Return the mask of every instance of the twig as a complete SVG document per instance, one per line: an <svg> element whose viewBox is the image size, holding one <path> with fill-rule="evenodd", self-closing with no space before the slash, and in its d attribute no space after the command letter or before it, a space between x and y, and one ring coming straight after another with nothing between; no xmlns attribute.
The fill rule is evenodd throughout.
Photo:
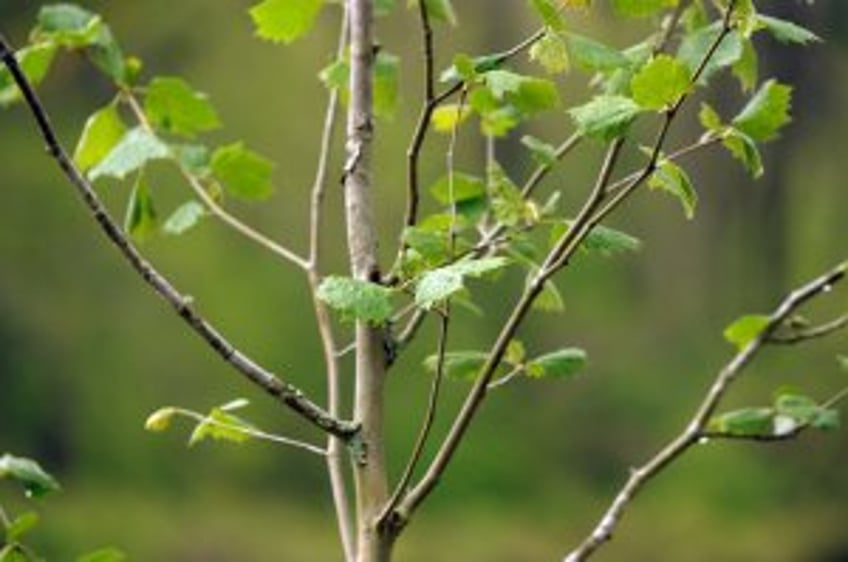
<svg viewBox="0 0 848 562"><path fill-rule="evenodd" d="M768 324L757 338L746 346L719 372L694 416L681 433L674 438L642 467L631 471L629 479L619 492L604 515L594 529L580 545L565 557L565 562L583 562L601 546L612 538L613 531L620 521L626 508L645 485L702 438L708 436L705 431L712 416L731 385L759 351L763 348L774 331L797 309L811 299L828 291L830 287L844 278L848 269L848 263L844 263L829 272L789 294L770 316Z"/></svg>
<svg viewBox="0 0 848 562"><path fill-rule="evenodd" d="M487 390L491 391L491 390L502 387L516 379L523 372L523 367L516 367L508 373L500 378L489 383Z"/></svg>
<svg viewBox="0 0 848 562"><path fill-rule="evenodd" d="M307 398L300 389L282 380L237 349L200 315L195 311L190 298L182 294L142 256L108 212L89 182L78 170L57 137L46 111L20 67L9 45L0 34L0 56L20 89L43 137L50 155L54 158L66 177L70 181L106 236L118 249L132 267L214 351L246 378L321 429L346 441L351 439L358 431L358 427L353 423L335 418Z"/></svg>
<svg viewBox="0 0 848 562"><path fill-rule="evenodd" d="M848 314L845 314L829 322L810 328L793 331L788 334L775 333L769 339L769 343L787 345L792 345L816 338L823 337L848 326Z"/></svg>

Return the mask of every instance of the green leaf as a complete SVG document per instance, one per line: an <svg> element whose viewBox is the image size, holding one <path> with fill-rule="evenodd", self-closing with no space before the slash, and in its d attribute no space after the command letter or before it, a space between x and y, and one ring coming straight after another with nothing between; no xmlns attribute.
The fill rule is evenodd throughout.
<svg viewBox="0 0 848 562"><path fill-rule="evenodd" d="M80 138L77 144L74 154L74 161L79 169L84 172L101 162L114 148L126 134L126 128L120 116L114 103L110 104L92 114L87 120Z"/></svg>
<svg viewBox="0 0 848 562"><path fill-rule="evenodd" d="M760 153L756 143L751 137L735 129L730 128L727 132L723 140L723 144L731 153L735 158L741 161L744 166L752 175L755 179L763 175L764 170Z"/></svg>
<svg viewBox="0 0 848 562"><path fill-rule="evenodd" d="M560 8L557 4L556 0L531 0L530 3L532 7L540 17L546 26L551 29L556 31L560 31L565 28L565 20L561 13Z"/></svg>
<svg viewBox="0 0 848 562"><path fill-rule="evenodd" d="M640 106L630 98L617 95L602 95L596 97L586 104L570 109L569 113L577 125L579 132L589 137L605 141L611 140L624 134L641 110Z"/></svg>
<svg viewBox="0 0 848 562"><path fill-rule="evenodd" d="M424 1L430 16L437 20L445 22L455 26L458 20L454 9L451 0L417 0L420 1Z"/></svg>
<svg viewBox="0 0 848 562"><path fill-rule="evenodd" d="M804 45L815 42L820 42L821 38L814 33L792 22L769 16L757 14L756 18L757 24L770 33L776 39L782 43L792 43Z"/></svg>
<svg viewBox="0 0 848 562"><path fill-rule="evenodd" d="M433 112L431 116L431 122L434 128L437 132L450 133L460 124L466 120L472 113L471 109L468 105L452 104L447 104L438 107Z"/></svg>
<svg viewBox="0 0 848 562"><path fill-rule="evenodd" d="M542 291L533 303L533 308L542 311L556 313L563 312L565 308L564 300L560 291L556 284L552 280L547 280L544 285Z"/></svg>
<svg viewBox="0 0 848 562"><path fill-rule="evenodd" d="M745 408L722 414L711 419L708 426L710 430L726 434L740 436L768 436L773 434L774 428L774 411L770 408Z"/></svg>
<svg viewBox="0 0 848 562"><path fill-rule="evenodd" d="M257 36L275 42L290 43L307 33L311 30L320 11L324 4L324 0L266 0L249 9L249 13L256 27Z"/></svg>
<svg viewBox="0 0 848 562"><path fill-rule="evenodd" d="M728 342L734 345L739 349L743 349L760 336L762 332L770 323L770 317L766 315L747 315L739 318L726 328L723 335Z"/></svg>
<svg viewBox="0 0 848 562"><path fill-rule="evenodd" d="M557 151L555 147L536 138L530 135L524 135L521 139L521 143L530 150L533 158L540 165L548 167L556 163L557 159Z"/></svg>
<svg viewBox="0 0 848 562"><path fill-rule="evenodd" d="M683 207L686 218L691 220L694 216L698 200L698 196L688 175L683 169L673 162L669 160L663 160L649 179L649 186L654 189L660 189L667 192L676 197L677 197Z"/></svg>
<svg viewBox="0 0 848 562"><path fill-rule="evenodd" d="M744 39L743 44L743 52L740 58L732 67L733 74L738 79L743 92L748 92L754 89L757 83L758 77L758 56L754 46L750 39Z"/></svg>
<svg viewBox="0 0 848 562"><path fill-rule="evenodd" d="M508 344L507 349L504 355L504 360L508 363L514 366L520 366L526 357L526 348L520 340L512 339Z"/></svg>
<svg viewBox="0 0 848 562"><path fill-rule="evenodd" d="M446 300L458 292L464 289L464 282L467 277L477 278L502 268L508 264L508 260L502 257L489 257L479 259L467 258L446 266L426 272L417 283L415 294L415 304L422 308L429 309Z"/></svg>
<svg viewBox="0 0 848 562"><path fill-rule="evenodd" d="M102 24L99 16L74 4L65 3L42 6L37 16L37 23L33 33L34 37L48 40L58 45L70 47L80 47L92 44L95 40Z"/></svg>
<svg viewBox="0 0 848 562"><path fill-rule="evenodd" d="M722 32L721 23L717 23L700 29L684 37L677 54L677 58L686 66L691 76L698 69L709 52L712 46ZM743 56L742 36L736 31L732 31L724 37L716 50L714 51L699 77L698 84L705 85L711 76L720 70L732 66Z"/></svg>
<svg viewBox="0 0 848 562"><path fill-rule="evenodd" d="M341 314L342 319L348 321L359 320L368 322L375 325L383 323L390 318L393 309L391 301L392 290L372 282L339 276L329 276L322 281L317 291L316 297Z"/></svg>
<svg viewBox="0 0 848 562"><path fill-rule="evenodd" d="M848 371L848 355L838 355L837 358L837 362L842 370Z"/></svg>
<svg viewBox="0 0 848 562"><path fill-rule="evenodd" d="M581 245L581 249L587 252L597 252L606 257L612 257L621 253L638 251L641 247L641 241L626 233L601 225L596 225L588 234ZM553 225L550 234L550 243L553 247L567 232L573 221L567 220Z"/></svg>
<svg viewBox="0 0 848 562"><path fill-rule="evenodd" d="M712 133L719 134L725 127L718 113L708 104L702 102L698 117L700 122L705 129Z"/></svg>
<svg viewBox="0 0 848 562"><path fill-rule="evenodd" d="M5 453L0 459L0 479L11 479L23 485L27 496L41 497L50 492L58 491L60 487L58 483L51 475L44 471L36 461L27 458L17 457Z"/></svg>
<svg viewBox="0 0 848 562"><path fill-rule="evenodd" d="M530 59L539 63L548 73L553 74L567 71L570 66L570 59L566 43L560 35L552 31L548 30L541 39L532 45L529 51L529 55Z"/></svg>
<svg viewBox="0 0 848 562"><path fill-rule="evenodd" d="M577 374L580 370L584 368L587 362L587 356L584 350L577 348L566 348L537 357L527 363L526 369L528 376L535 378L551 377L564 378L571 377Z"/></svg>
<svg viewBox="0 0 848 562"><path fill-rule="evenodd" d="M142 242L155 232L158 226L158 218L148 186L144 178L143 174L139 174L129 200L124 225L124 229L132 238L138 242Z"/></svg>
<svg viewBox="0 0 848 562"><path fill-rule="evenodd" d="M126 560L127 556L119 550L111 547L107 547L84 555L77 558L75 562L122 562Z"/></svg>
<svg viewBox="0 0 848 562"><path fill-rule="evenodd" d="M834 431L839 429L841 425L840 416L840 412L835 409L822 409L819 414L811 423L811 427L818 430L825 431Z"/></svg>
<svg viewBox="0 0 848 562"><path fill-rule="evenodd" d="M16 543L11 543L0 549L0 562L33 562L30 556L24 551L22 546Z"/></svg>
<svg viewBox="0 0 848 562"><path fill-rule="evenodd" d="M484 180L478 177L458 172L451 175L445 175L429 187L429 191L437 201L443 205L449 205L453 203L459 203L480 198L486 195L486 185Z"/></svg>
<svg viewBox="0 0 848 562"><path fill-rule="evenodd" d="M167 234L176 235L182 234L193 227L207 214L205 209L202 204L194 200L191 200L179 206L164 223L163 229Z"/></svg>
<svg viewBox="0 0 848 562"><path fill-rule="evenodd" d="M145 98L145 111L150 121L155 127L167 132L191 137L200 132L218 128L220 124L217 114L206 95L195 91L183 79L172 77L156 77L148 85Z"/></svg>
<svg viewBox="0 0 848 562"><path fill-rule="evenodd" d="M235 443L243 443L252 439L251 432L257 431L255 427L243 419L219 408L213 408L209 414L195 428L190 436L188 444L192 446L206 439L220 440Z"/></svg>
<svg viewBox="0 0 848 562"><path fill-rule="evenodd" d="M178 409L171 407L164 407L155 411L146 418L144 426L145 430L152 432L161 432L166 430L169 426L174 417L178 414Z"/></svg>
<svg viewBox="0 0 848 562"><path fill-rule="evenodd" d="M631 80L631 91L634 101L646 109L653 110L660 110L675 103L688 91L690 84L690 75L685 66L676 59L668 55L660 54L648 62Z"/></svg>
<svg viewBox="0 0 848 562"><path fill-rule="evenodd" d="M807 396L791 394L781 394L776 398L774 406L775 411L780 415L786 416L793 419L800 425L807 425L812 423L820 414L822 409L815 400Z"/></svg>
<svg viewBox="0 0 848 562"><path fill-rule="evenodd" d="M612 0L612 4L615 10L621 15L633 17L643 17L650 16L663 9L677 5L678 0Z"/></svg>
<svg viewBox="0 0 848 562"><path fill-rule="evenodd" d="M737 116L731 121L734 127L751 138L755 141L767 141L777 136L781 128L792 120L789 114L791 103L792 87L781 84L772 79L763 84L754 96Z"/></svg>
<svg viewBox="0 0 848 562"><path fill-rule="evenodd" d="M447 352L444 357L444 372L446 376L456 379L472 380L476 378L480 370L486 362L488 354L480 351L459 351L455 352ZM435 373L438 367L438 355L430 355L424 361L424 367L430 372Z"/></svg>
<svg viewBox="0 0 848 562"><path fill-rule="evenodd" d="M491 208L496 221L508 227L512 227L523 221L528 222L532 221L530 206L521 194L520 190L497 163L493 163L488 170L491 198Z"/></svg>
<svg viewBox="0 0 848 562"><path fill-rule="evenodd" d="M399 57L381 50L377 55L374 66L374 113L379 117L391 117L395 113L398 103L398 90L400 61Z"/></svg>
<svg viewBox="0 0 848 562"><path fill-rule="evenodd" d="M17 51L15 57L28 81L34 87L41 83L49 70L57 50L56 45L51 43L40 43L31 45ZM5 65L0 65L0 106L6 107L21 99L21 94L11 74Z"/></svg>
<svg viewBox="0 0 848 562"><path fill-rule="evenodd" d="M171 149L180 166L184 171L197 178L207 178L211 173L211 155L209 150L206 146L197 144L187 144L183 145L172 145Z"/></svg>
<svg viewBox="0 0 848 562"><path fill-rule="evenodd" d="M92 181L105 176L122 179L141 168L150 161L158 159L171 158L171 152L168 146L152 133L140 126L128 131L104 158L88 171L88 176Z"/></svg>
<svg viewBox="0 0 848 562"><path fill-rule="evenodd" d="M274 166L272 162L257 153L245 148L243 142L237 142L217 149L212 155L211 164L212 173L223 185L226 192L236 197L248 200L262 199L271 195L273 191L271 180L272 173Z"/></svg>
<svg viewBox="0 0 848 562"><path fill-rule="evenodd" d="M349 60L342 58L335 60L324 68L319 73L319 78L325 85L329 89L338 89L346 95L349 84L349 75L350 71Z"/></svg>
<svg viewBox="0 0 848 562"><path fill-rule="evenodd" d="M502 54L492 54L488 55L484 55L471 59L472 65L470 70L466 59L467 55L457 55L458 61L455 59L453 65L441 72L439 80L444 83L457 81L461 79L466 80L475 77L479 74L485 73L499 68L504 64L505 60ZM457 62L463 67L460 72Z"/></svg>
<svg viewBox="0 0 848 562"><path fill-rule="evenodd" d="M13 520L10 523L5 530L5 542L16 542L24 535L38 524L39 521L39 517L37 513L33 511L29 511L18 516Z"/></svg>
<svg viewBox="0 0 848 562"><path fill-rule="evenodd" d="M593 39L574 33L567 33L566 38L569 53L576 66L586 71L606 73L630 66L630 61L627 56L619 51Z"/></svg>
<svg viewBox="0 0 848 562"><path fill-rule="evenodd" d="M383 16L389 14L393 10L396 5L396 0L375 0L375 14L379 16Z"/></svg>
<svg viewBox="0 0 848 562"><path fill-rule="evenodd" d="M502 100L508 92L517 93L521 86L528 78L528 77L506 70L492 70L483 75L484 80L487 87L498 100Z"/></svg>

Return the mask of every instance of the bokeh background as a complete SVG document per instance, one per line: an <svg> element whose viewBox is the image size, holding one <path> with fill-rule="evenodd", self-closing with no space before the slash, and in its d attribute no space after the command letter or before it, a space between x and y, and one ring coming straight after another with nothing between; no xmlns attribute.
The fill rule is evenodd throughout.
<svg viewBox="0 0 848 562"><path fill-rule="evenodd" d="M618 214L612 223L644 240L641 253L612 259L585 258L561 277L568 312L559 316L536 315L521 332L535 352L577 344L590 352L590 369L575 381L513 384L492 396L440 488L397 547L400 562L455 560L497 562L556 560L588 530L632 467L681 428L712 376L733 352L720 336L724 325L742 313L768 310L785 291L845 258L848 208L844 138L848 127L848 4L839 0L797 1L760 2L766 11L801 21L827 40L803 50L762 40L762 74L795 83L794 125L765 150L767 175L754 182L721 150L702 154L688 166L702 197L697 218L686 222L675 200L645 191ZM44 520L32 539L49 560L65 560L99 545L115 544L137 561L212 562L316 561L340 559L323 463L309 455L265 444L185 446L186 425L161 435L143 432L143 420L156 407L174 404L203 410L238 396L255 397L247 416L269 430L314 439L320 437L236 377L145 287L98 232L45 152L27 113L20 106L0 114L0 450L37 458L64 483L64 491L37 506ZM306 211L325 96L316 72L333 58L337 9L328 7L313 35L286 49L255 40L244 1L81 1L105 16L126 49L145 60L147 74L179 75L210 95L227 126L209 137L214 143L242 139L276 161L276 196L261 205L235 205L233 210L297 249L305 248ZM710 444L691 453L639 497L612 544L597 558L610 561L773 561L835 562L848 560L848 442L844 434L809 434L796 442L764 446L739 443ZM319 350L304 283L298 273L210 221L181 238L153 238L143 249L239 346L317 397L324 392ZM389 243L380 248L389 261L403 200L405 146L417 112L421 77L414 12L400 9L379 24L383 47L403 56L401 107L393 120L378 124L377 210ZM774 388L790 383L824 399L846 383L833 358L848 348L845 334L801 348L771 350L756 363L729 398L729 407L767 403ZM441 68L456 50L479 54L512 46L538 25L523 1L467 0L457 3L462 27L437 29ZM79 59L65 55L40 90L62 137L72 147L87 115L110 98L109 87ZM419 362L433 347L434 326L426 325L422 337L394 370L390 384L390 455L397 475L422 414L428 382ZM517 276L479 293L487 318L465 314L451 344L458 349L490 343ZM615 21L603 3L593 15L572 15L573 27L623 48L644 33L650 21ZM601 147L585 144L544 184L547 190L567 188L569 206L584 191L599 160ZM32 0L1 0L0 30L21 45L40 4ZM190 196L175 174L163 165L155 170L153 187L162 215ZM571 125L564 111L554 111L535 122L529 131L552 143L569 135ZM499 159L516 179L525 177L531 166L516 140L499 143ZM326 235L328 271L344 271L342 222L335 216ZM483 146L469 132L460 137L459 168L479 171ZM742 102L736 84L719 78L710 99L729 114ZM446 139L433 137L425 152L424 179L441 175ZM576 72L560 81L565 106L585 99L585 77ZM120 217L130 187L104 182L98 189ZM691 107L676 129L672 145L699 134ZM450 384L438 431L458 404L466 386ZM845 309L844 288L815 310L825 316ZM0 498L13 511L26 507L13 488L3 485ZM339 211L339 190L331 189L329 212Z"/></svg>

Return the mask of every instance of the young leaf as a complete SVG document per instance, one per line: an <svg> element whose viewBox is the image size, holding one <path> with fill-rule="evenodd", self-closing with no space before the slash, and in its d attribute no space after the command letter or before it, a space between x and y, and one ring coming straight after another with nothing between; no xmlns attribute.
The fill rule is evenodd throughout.
<svg viewBox="0 0 848 562"><path fill-rule="evenodd" d="M587 356L584 350L577 348L566 348L537 357L527 363L526 369L528 376L535 378L551 377L564 378L571 377L578 373L587 364Z"/></svg>
<svg viewBox="0 0 848 562"><path fill-rule="evenodd" d="M244 443L252 438L252 434L255 430L254 426L241 418L225 411L220 408L213 408L206 418L195 427L189 439L189 447L209 438L237 443Z"/></svg>
<svg viewBox="0 0 848 562"><path fill-rule="evenodd" d="M746 347L750 343L755 340L770 323L770 317L766 315L747 315L739 318L726 328L723 335L728 342L734 345L740 350Z"/></svg>
<svg viewBox="0 0 848 562"><path fill-rule="evenodd" d="M740 58L732 67L732 72L739 82L743 92L748 92L754 89L758 80L758 56L754 46L751 40L747 38L743 40L743 52Z"/></svg>
<svg viewBox="0 0 848 562"><path fill-rule="evenodd" d="M151 123L156 127L166 132L192 137L196 133L213 129L221 126L216 112L206 95L195 91L183 79L172 77L155 77L147 87L145 99L145 111Z"/></svg>
<svg viewBox="0 0 848 562"><path fill-rule="evenodd" d="M724 146L728 149L735 158L741 161L743 165L751 174L755 178L759 178L764 172L761 155L756 143L752 138L738 130L730 128L722 141Z"/></svg>
<svg viewBox="0 0 848 562"><path fill-rule="evenodd" d="M710 132L716 134L720 134L725 127L719 115L713 107L703 101L698 116L700 122L705 129Z"/></svg>
<svg viewBox="0 0 848 562"><path fill-rule="evenodd" d="M431 116L431 122L434 128L437 132L450 133L454 130L454 128L463 122L471 115L472 111L468 105L451 104L448 104L437 107L433 112Z"/></svg>
<svg viewBox="0 0 848 562"><path fill-rule="evenodd" d="M45 5L39 10L36 27L33 31L33 36L40 39L47 40L55 44L70 47L80 47L88 45L94 42L102 24L99 16L76 5L68 3Z"/></svg>
<svg viewBox="0 0 848 562"><path fill-rule="evenodd" d="M275 42L290 43L309 32L313 26L318 14L323 6L325 0L265 0L250 9L249 13L256 27L256 31L259 37Z"/></svg>
<svg viewBox="0 0 848 562"><path fill-rule="evenodd" d="M770 408L746 408L725 413L712 418L709 423L710 430L726 434L738 436L766 436L774 434L774 420L775 412Z"/></svg>
<svg viewBox="0 0 848 562"><path fill-rule="evenodd" d="M521 139L521 143L530 150L533 158L538 164L549 167L556 163L557 159L556 149L555 147L536 138L530 135L524 135Z"/></svg>
<svg viewBox="0 0 848 562"><path fill-rule="evenodd" d="M160 432L164 431L169 427L172 420L178 412L174 407L164 407L155 411L149 415L145 422L144 427L147 431L154 432Z"/></svg>
<svg viewBox="0 0 848 562"><path fill-rule="evenodd" d="M40 43L25 47L16 52L15 56L24 74L32 86L37 86L45 77L51 65L57 50L56 44L50 43ZM3 64L0 68L0 106L6 107L21 99L21 94L7 67Z"/></svg>
<svg viewBox="0 0 848 562"><path fill-rule="evenodd" d="M812 398L801 395L789 393L785 393L778 396L775 401L774 408L778 414L789 417L796 421L799 425L806 425L810 424L819 417L823 409Z"/></svg>
<svg viewBox="0 0 848 562"><path fill-rule="evenodd" d="M130 197L125 218L124 229L132 238L138 242L142 242L155 232L158 226L158 218L148 186L142 174L139 175Z"/></svg>
<svg viewBox="0 0 848 562"><path fill-rule="evenodd" d="M563 312L565 308L564 300L560 291L556 284L552 280L547 280L544 285L542 291L533 303L533 308L540 311L556 313Z"/></svg>
<svg viewBox="0 0 848 562"><path fill-rule="evenodd" d="M530 4L534 9L548 28L557 31L561 31L565 26L565 21L561 13L556 0L531 0Z"/></svg>
<svg viewBox="0 0 848 562"><path fill-rule="evenodd" d="M113 149L126 133L126 128L120 116L114 103L110 104L91 115L87 120L80 138L77 144L74 154L74 160L78 168L84 172L102 161Z"/></svg>
<svg viewBox="0 0 848 562"><path fill-rule="evenodd" d="M569 53L576 66L586 71L604 73L630 66L630 60L621 52L595 40L575 33L567 33L566 38Z"/></svg>
<svg viewBox="0 0 848 562"><path fill-rule="evenodd" d="M107 547L84 555L76 559L76 562L123 562L128 558L122 551L111 547Z"/></svg>
<svg viewBox="0 0 848 562"><path fill-rule="evenodd" d="M820 42L821 38L814 33L792 22L769 16L757 14L756 19L758 25L765 29L776 39L782 43L792 43L804 45L815 42Z"/></svg>
<svg viewBox="0 0 848 562"><path fill-rule="evenodd" d="M738 115L731 121L734 127L756 141L766 141L776 137L780 129L791 121L790 112L792 87L781 84L772 79L766 82L758 91Z"/></svg>
<svg viewBox="0 0 848 562"><path fill-rule="evenodd" d="M152 133L140 126L127 131L122 138L102 160L89 170L88 176L92 181L104 176L114 177L118 179L123 179L131 173L136 171L152 160L172 157L168 146Z"/></svg>
<svg viewBox="0 0 848 562"><path fill-rule="evenodd" d="M238 142L217 149L212 155L211 164L212 173L223 185L226 192L236 197L248 200L262 199L270 196L273 191L271 180L274 164L262 156L244 147L243 142Z"/></svg>
<svg viewBox="0 0 848 562"><path fill-rule="evenodd" d="M660 110L677 102L680 97L686 93L690 85L690 75L685 66L676 59L668 55L660 54L648 62L631 80L631 91L633 99L642 107L649 110Z"/></svg>
<svg viewBox="0 0 848 562"><path fill-rule="evenodd" d="M39 521L38 513L30 511L17 516L14 520L12 520L5 530L5 542L11 543L16 542L25 534L37 525Z"/></svg>
<svg viewBox="0 0 848 562"><path fill-rule="evenodd" d="M176 209L164 223L163 229L167 234L178 235L182 234L192 228L206 215L206 211L202 204L196 201L192 200L183 204Z"/></svg>
<svg viewBox="0 0 848 562"><path fill-rule="evenodd" d="M457 172L452 175L445 175L430 186L429 191L438 202L443 205L448 205L481 198L486 195L486 185L483 179L466 174Z"/></svg>
<svg viewBox="0 0 848 562"><path fill-rule="evenodd" d="M418 282L415 294L415 304L422 308L429 309L446 300L456 293L464 289L464 282L466 277L478 277L505 267L509 261L502 257L489 257L478 259L464 259L447 266L432 270L425 273Z"/></svg>
<svg viewBox="0 0 848 562"><path fill-rule="evenodd" d="M479 351L459 351L455 352L446 352L444 359L444 373L449 377L456 379L474 380L485 363L488 356L487 353ZM430 355L424 361L424 367L430 372L435 373L438 366L438 355Z"/></svg>
<svg viewBox="0 0 848 562"><path fill-rule="evenodd" d="M424 1L426 5L429 14L437 20L443 21L455 26L457 23L456 13L450 0L416 0L419 1Z"/></svg>
<svg viewBox="0 0 848 562"><path fill-rule="evenodd" d="M640 106L630 98L617 95L612 96L602 95L596 97L586 104L570 109L569 114L574 120L580 132L592 138L608 141L624 134L641 110Z"/></svg>
<svg viewBox="0 0 848 562"><path fill-rule="evenodd" d="M503 359L508 363L514 366L520 366L526 357L526 350L523 344L520 340L512 339L509 343Z"/></svg>
<svg viewBox="0 0 848 562"><path fill-rule="evenodd" d="M368 281L359 280L348 277L330 276L323 280L317 291L317 298L324 302L329 306L341 313L342 319L350 321L360 320L375 324L381 324L390 318L393 309L391 301L392 291L387 288Z"/></svg>
<svg viewBox="0 0 848 562"><path fill-rule="evenodd" d="M683 207L686 218L691 220L694 216L698 200L698 196L688 175L683 169L673 162L669 160L663 160L649 179L649 186L654 189L660 189L669 193L678 198Z"/></svg>
<svg viewBox="0 0 848 562"><path fill-rule="evenodd" d="M16 481L24 486L27 496L41 497L49 493L60 489L58 482L49 474L43 470L37 462L28 458L16 457L5 453L0 459L0 479L10 479Z"/></svg>
<svg viewBox="0 0 848 562"><path fill-rule="evenodd" d="M570 65L570 59L566 43L560 35L552 31L548 30L542 38L531 46L529 53L530 59L539 63L548 73L553 74L567 71Z"/></svg>
<svg viewBox="0 0 848 562"><path fill-rule="evenodd" d="M700 29L684 37L677 54L677 58L686 66L692 76L699 67L722 32L720 22L717 23ZM738 61L743 56L743 48L741 35L736 31L732 31L725 36L712 54L709 61L701 72L698 83L702 85L706 84L711 76L721 69L729 67Z"/></svg>

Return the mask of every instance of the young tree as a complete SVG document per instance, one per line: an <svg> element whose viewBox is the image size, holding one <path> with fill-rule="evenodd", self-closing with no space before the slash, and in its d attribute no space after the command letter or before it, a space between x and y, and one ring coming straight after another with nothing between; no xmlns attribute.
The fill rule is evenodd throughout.
<svg viewBox="0 0 848 562"><path fill-rule="evenodd" d="M197 420L191 440L259 438L294 446L325 457L345 560L363 562L391 561L394 545L418 509L437 488L491 391L521 378L570 378L585 365L587 354L571 346L532 357L518 338L522 324L535 309L561 310L557 273L577 265L579 252L619 253L636 249L639 240L602 224L647 186L678 197L688 218L696 212L697 195L681 161L712 147L723 146L756 177L764 173L758 145L774 138L789 120L791 88L773 79L759 80L753 36L763 34L801 46L819 38L795 23L766 15L754 0L612 0L613 11L626 16L650 16L657 27L639 43L622 50L573 32L567 21L569 10L596 10L589 0L533 0L527 4L541 27L515 46L484 56L454 54L450 68L437 72L434 26L457 23L450 0L421 0L409 4L420 31L423 70L420 117L409 138L403 231L380 244L397 246L393 263L379 263L377 225L373 213L375 120L393 108L400 61L375 40L378 16L403 9L392 0L264 0L249 10L260 38L287 44L309 32L321 10L333 10L341 25L335 61L321 72L330 92L310 205L308 247L302 254L256 230L231 213L228 198L260 199L270 192L271 162L239 142L212 149L197 142L197 136L220 125L211 101L178 77L144 77L139 59L127 57L102 17L70 3L43 6L27 46L17 50L0 35L0 104L24 103L31 112L51 154L106 236L135 270L219 356L256 387L328 435L323 447L266 433L233 412L246 404L236 400L204 414L176 407L161 408L147 419L148 430L164 430L176 415ZM311 289L326 369L327 400L324 406L238 349L199 312L199 307L144 258L137 244L160 227L145 173L146 164L160 159L172 163L191 189L194 198L175 210L160 228L177 235L207 217L214 217L304 275ZM721 412L722 402L747 365L767 346L798 343L824 336L848 325L848 313L815 325L797 315L804 303L828 293L844 278L848 265L843 263L793 291L768 314L742 316L724 332L738 352L717 374L687 425L628 478L594 529L564 556L568 562L586 560L611 537L624 512L644 486L698 442L726 439L769 441L791 439L810 428L829 429L839 424L835 407L845 391L821 402L796 391L779 393L771 406ZM394 364L429 317L439 324L435 352L424 364L433 377L419 432L400 475L389 475L386 456L386 381ZM60 142L34 89L63 49L81 52L114 84L115 98L90 116L72 155ZM521 185L514 182L497 160L497 143L561 102L556 83L548 76L566 72L573 65L590 73L591 98L568 110L575 129L556 146L527 135L520 138L537 167ZM469 279L494 277L507 268L522 271L525 281L510 298L511 312L486 351L451 350L450 339L455 307L470 302ZM721 72L732 72L750 98L732 118L724 117L704 102L698 114L704 133L683 146L669 146L669 133L685 106ZM577 209L559 209L557 192L539 199L543 179L582 143L597 143L606 149L594 180ZM322 265L325 191L339 172L343 189L350 274L329 274ZM438 211L422 217L420 156L431 135L438 132L449 138L443 176L429 188ZM446 376L471 379L467 397L443 437L432 433ZM475 176L458 171L454 152L474 117L486 146L486 168ZM92 185L102 177L133 180L124 226L114 219ZM329 168L339 108L345 107L345 162L341 171ZM355 355L355 389L345 397L340 386L340 358L348 352ZM354 324L351 346L340 346L337 321ZM528 57L537 64L537 74L519 72L518 60ZM640 163L633 171L621 172L627 154ZM657 127L647 137L637 122Z"/></svg>

